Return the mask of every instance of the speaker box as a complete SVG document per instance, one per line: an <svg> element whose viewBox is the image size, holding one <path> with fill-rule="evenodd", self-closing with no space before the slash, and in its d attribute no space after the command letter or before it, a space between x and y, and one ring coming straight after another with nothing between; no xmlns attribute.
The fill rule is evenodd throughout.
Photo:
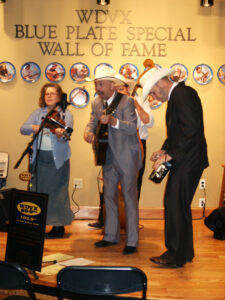
<svg viewBox="0 0 225 300"><path fill-rule="evenodd" d="M205 224L208 228L214 232L214 238L220 240L225 240L225 206L214 210L206 219L205 217Z"/></svg>
<svg viewBox="0 0 225 300"><path fill-rule="evenodd" d="M11 205L12 194L15 189L16 188L12 188L10 189L0 190L0 231L7 231L8 224L9 218L10 205Z"/></svg>

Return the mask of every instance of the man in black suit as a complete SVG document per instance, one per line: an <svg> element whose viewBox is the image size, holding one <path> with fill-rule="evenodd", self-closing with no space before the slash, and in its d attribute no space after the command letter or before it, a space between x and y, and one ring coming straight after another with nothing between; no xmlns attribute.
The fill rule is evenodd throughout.
<svg viewBox="0 0 225 300"><path fill-rule="evenodd" d="M200 99L197 93L193 88L186 86L184 82L171 82L168 77L173 72L172 69L151 69L141 80L141 84L143 88L143 100L149 95L162 102L168 101L166 116L167 137L160 150L154 153L150 159L154 161L153 168L155 170L163 163L169 161L173 164L169 175L164 197L165 213L165 244L167 251L160 256L149 258L152 262L162 266L171 267L181 267L187 262L191 262L194 256L191 206L191 203L200 178L204 169L208 167L207 146L204 134L203 115L201 103Z"/></svg>

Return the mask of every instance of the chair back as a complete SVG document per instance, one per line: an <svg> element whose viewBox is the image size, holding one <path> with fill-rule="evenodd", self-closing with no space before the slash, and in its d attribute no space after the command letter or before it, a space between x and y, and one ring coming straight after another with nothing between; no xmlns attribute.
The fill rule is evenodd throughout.
<svg viewBox="0 0 225 300"><path fill-rule="evenodd" d="M27 273L24 268L19 265L18 264L4 261L0 261L0 289L8 290L12 289L23 290L27 290L31 299L36 299L36 297L34 293L34 290L29 277Z"/></svg>
<svg viewBox="0 0 225 300"><path fill-rule="evenodd" d="M66 267L60 271L57 275L57 285L60 298L61 300L66 292L83 295L87 295L108 296L112 295L129 293L138 291L142 291L142 299L146 299L147 282L147 278L144 272L138 268L130 267L123 267L89 266L82 267L74 266Z"/></svg>

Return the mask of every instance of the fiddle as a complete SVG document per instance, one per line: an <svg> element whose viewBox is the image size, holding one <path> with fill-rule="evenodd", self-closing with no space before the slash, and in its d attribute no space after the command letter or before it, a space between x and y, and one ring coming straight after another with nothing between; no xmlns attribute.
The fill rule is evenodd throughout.
<svg viewBox="0 0 225 300"><path fill-rule="evenodd" d="M71 134L73 130L72 128L68 127L65 126L65 121L62 119L61 118L59 112L55 110L52 111L47 117L45 125L46 128L49 128L52 133L55 134L57 128L62 128L66 130L63 133L63 138L66 140L71 140L70 137Z"/></svg>

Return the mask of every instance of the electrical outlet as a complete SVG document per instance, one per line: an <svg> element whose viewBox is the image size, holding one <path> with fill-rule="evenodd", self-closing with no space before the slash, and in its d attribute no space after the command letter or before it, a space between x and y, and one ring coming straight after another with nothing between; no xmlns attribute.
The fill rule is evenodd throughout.
<svg viewBox="0 0 225 300"><path fill-rule="evenodd" d="M73 181L73 187L77 189L79 189L83 188L83 179L81 178L74 178Z"/></svg>
<svg viewBox="0 0 225 300"><path fill-rule="evenodd" d="M199 198L199 207L202 207L202 209L205 205L205 198Z"/></svg>
<svg viewBox="0 0 225 300"><path fill-rule="evenodd" d="M200 189L205 189L206 187L206 180L204 179L200 179L199 185L200 187Z"/></svg>

